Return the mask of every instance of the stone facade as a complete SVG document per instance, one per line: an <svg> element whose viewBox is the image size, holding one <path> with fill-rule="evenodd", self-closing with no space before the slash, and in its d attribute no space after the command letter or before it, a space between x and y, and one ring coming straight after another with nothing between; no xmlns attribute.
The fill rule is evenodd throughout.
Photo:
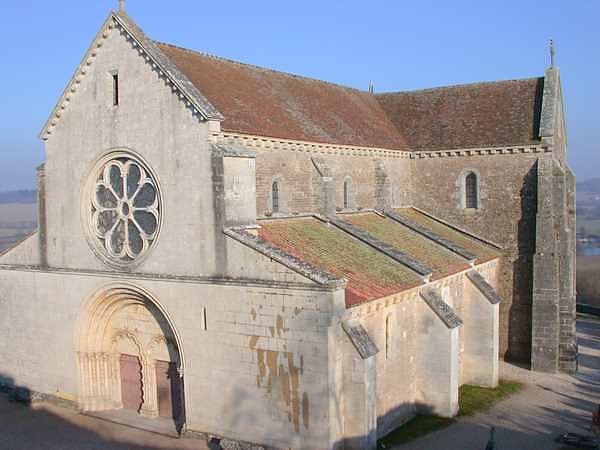
<svg viewBox="0 0 600 450"><path fill-rule="evenodd" d="M499 290L501 297L500 349L501 355L527 361L530 357L531 339L531 320L533 255L535 251L536 229L536 164L541 153L480 155L428 158L416 158L413 163L413 169L421 181L420 188L413 193L414 204L420 208L496 243L504 249L504 256L500 270L501 276ZM461 174L466 169L478 172L480 207L475 210L460 208L460 186Z"/></svg>
<svg viewBox="0 0 600 450"><path fill-rule="evenodd" d="M457 413L460 384L495 386L498 381L498 354L532 361L534 369L571 371L575 369L573 252L574 248L574 178L565 163L566 143L557 70L547 72L540 128L541 141L487 148L410 151L378 102L371 94L297 78L317 101L321 96L336 105L348 99L382 120L371 124L344 107L335 121L318 125L318 114L288 137L270 137L220 127L234 122L205 96L213 88L193 82L180 50L150 41L125 13L110 13L41 133L46 145L46 162L38 170L40 219L38 232L0 256L0 385L35 391L92 412L123 408L127 390L120 359L123 355L139 360L140 414L151 420L161 413L160 364L173 366L170 396L181 396L183 411L172 417L179 432L197 432L282 448L315 449L373 449L378 438L422 411L448 417ZM476 173L478 208L463 208L465 171ZM356 142L335 142L339 124L363 124L351 134ZM372 213L372 229L350 221L360 211ZM247 104L229 114L240 124L260 123L261 117L244 122L239 114ZM425 221L419 224L401 213L408 206ZM282 235L268 235L269 223L280 220ZM304 217L317 231L312 234L293 220ZM287 227L306 240L297 243L283 232ZM321 133L323 141L300 140ZM402 233L403 246L390 232ZM277 84L289 76L277 73Z"/></svg>

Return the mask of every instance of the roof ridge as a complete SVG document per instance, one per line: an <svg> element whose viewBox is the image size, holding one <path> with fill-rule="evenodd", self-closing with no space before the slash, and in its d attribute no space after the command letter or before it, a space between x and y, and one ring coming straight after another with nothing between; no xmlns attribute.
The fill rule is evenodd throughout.
<svg viewBox="0 0 600 450"><path fill-rule="evenodd" d="M162 45L193 54L242 66L283 75L291 77L324 84L369 95L368 91L346 85L304 75L288 72L282 70L261 66L255 64L243 62L202 51L192 49L161 41L154 40L153 42L158 45Z"/></svg>
<svg viewBox="0 0 600 450"><path fill-rule="evenodd" d="M507 83L525 81L530 81L544 79L544 76L539 76L537 77L532 77L509 79L502 80L480 81L454 84L427 88L413 89L402 91L379 92L374 94L376 97L388 95L408 94L429 92L445 90L468 87L473 87Z"/></svg>

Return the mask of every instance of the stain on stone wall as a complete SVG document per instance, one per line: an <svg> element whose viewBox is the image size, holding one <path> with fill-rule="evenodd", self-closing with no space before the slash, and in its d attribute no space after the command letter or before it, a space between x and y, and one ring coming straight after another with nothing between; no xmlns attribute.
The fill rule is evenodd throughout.
<svg viewBox="0 0 600 450"><path fill-rule="evenodd" d="M258 348L259 336L250 336L250 347L256 354L258 373L256 379L257 387L265 389L267 393L271 395L274 401L285 408L289 420L293 425L296 432L300 432L300 422L302 417L302 423L305 428L309 429L309 401L307 392L300 393L301 376L303 372L303 357L299 356L300 364L295 364L294 353L286 351L277 351ZM278 325L277 329L279 334L283 328Z"/></svg>

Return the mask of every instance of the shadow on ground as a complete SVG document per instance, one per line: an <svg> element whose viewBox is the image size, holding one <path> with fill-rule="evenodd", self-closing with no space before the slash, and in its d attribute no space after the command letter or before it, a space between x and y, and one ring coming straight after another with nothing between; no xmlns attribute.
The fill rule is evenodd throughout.
<svg viewBox="0 0 600 450"><path fill-rule="evenodd" d="M89 450L136 450L193 449L204 450L209 448L202 439L178 439L147 432L81 415L77 411L36 402L37 398L28 389L13 386L11 378L0 375L0 385L4 387L0 395L0 448L14 450L61 450L66 449ZM12 389L6 389L10 385Z"/></svg>

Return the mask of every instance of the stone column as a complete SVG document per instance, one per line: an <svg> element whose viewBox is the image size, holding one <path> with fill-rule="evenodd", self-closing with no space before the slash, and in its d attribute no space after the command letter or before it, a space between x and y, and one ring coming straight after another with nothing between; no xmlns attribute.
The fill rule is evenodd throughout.
<svg viewBox="0 0 600 450"><path fill-rule="evenodd" d="M97 353L79 353L79 360L80 392L79 404L80 408L85 411L97 411L109 409L113 408L112 395L110 359L108 354L99 352Z"/></svg>
<svg viewBox="0 0 600 450"><path fill-rule="evenodd" d="M143 358L142 363L142 378L143 400L142 406L140 410L140 415L151 418L155 418L159 416L158 405L156 375L156 367L155 360L147 358Z"/></svg>
<svg viewBox="0 0 600 450"><path fill-rule="evenodd" d="M89 361L88 354L80 352L78 354L79 378L79 398L78 405L81 410L85 411L90 409L90 396L91 398L89 379Z"/></svg>
<svg viewBox="0 0 600 450"><path fill-rule="evenodd" d="M110 394L112 402L112 409L123 409L122 398L122 391L120 371L120 353L114 353L109 355L110 369L111 390Z"/></svg>

